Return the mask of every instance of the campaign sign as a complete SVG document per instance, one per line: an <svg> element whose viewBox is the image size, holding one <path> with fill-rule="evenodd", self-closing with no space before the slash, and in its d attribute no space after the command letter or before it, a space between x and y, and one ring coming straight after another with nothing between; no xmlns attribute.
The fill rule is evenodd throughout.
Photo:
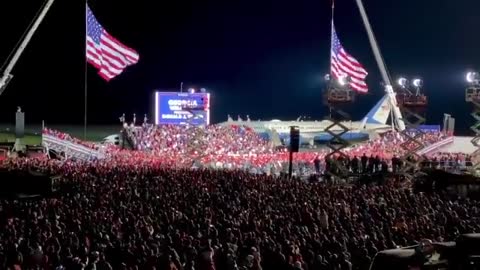
<svg viewBox="0 0 480 270"><path fill-rule="evenodd" d="M190 93L168 92L155 92L155 124L160 125L170 124L175 125L192 125L196 126L209 125L210 119L210 93Z"/></svg>

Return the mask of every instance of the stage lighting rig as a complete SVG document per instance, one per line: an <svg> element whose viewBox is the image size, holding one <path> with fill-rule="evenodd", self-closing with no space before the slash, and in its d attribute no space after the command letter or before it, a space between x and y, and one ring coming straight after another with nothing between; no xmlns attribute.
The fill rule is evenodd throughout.
<svg viewBox="0 0 480 270"><path fill-rule="evenodd" d="M468 72L466 75L466 81L471 85L480 85L480 74L477 72Z"/></svg>
<svg viewBox="0 0 480 270"><path fill-rule="evenodd" d="M338 78L338 84L343 87L347 86L349 82L349 79L351 79L347 76L342 76Z"/></svg>
<svg viewBox="0 0 480 270"><path fill-rule="evenodd" d="M415 78L411 81L406 78L402 77L397 80L398 87L396 92L397 94L397 101L399 106L416 107L426 107L428 104L428 99L421 91L423 87L423 80L419 78Z"/></svg>
<svg viewBox="0 0 480 270"><path fill-rule="evenodd" d="M407 88L408 82L408 80L406 78L402 77L398 79L397 82L398 86L402 88L403 89Z"/></svg>
<svg viewBox="0 0 480 270"><path fill-rule="evenodd" d="M412 81L412 86L416 88L421 88L423 85L423 80L417 78Z"/></svg>
<svg viewBox="0 0 480 270"><path fill-rule="evenodd" d="M326 98L327 102L340 103L348 103L354 101L355 93L350 87L351 78L347 76L343 76L336 78L332 78L331 74L326 74L324 78L327 84L328 89L326 93Z"/></svg>
<svg viewBox="0 0 480 270"><path fill-rule="evenodd" d="M480 108L480 73L472 71L469 72L468 71L465 78L468 85L465 92L466 97L466 101L469 102L476 104L478 103Z"/></svg>

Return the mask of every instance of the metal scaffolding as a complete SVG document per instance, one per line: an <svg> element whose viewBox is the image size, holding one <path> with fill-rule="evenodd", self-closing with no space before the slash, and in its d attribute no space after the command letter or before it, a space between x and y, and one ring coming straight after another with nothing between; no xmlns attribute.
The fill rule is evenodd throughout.
<svg viewBox="0 0 480 270"><path fill-rule="evenodd" d="M425 145L422 140L424 133L419 126L423 125L426 121L425 112L426 108L426 104L422 105L413 106L404 103L400 106L402 113L404 116L403 120L405 123L407 128L399 133L406 140L401 144L401 148L405 150L404 155L400 158L404 164L399 172L408 179L411 179L417 175L420 165L424 160L423 156L416 153L425 147Z"/></svg>
<svg viewBox="0 0 480 270"><path fill-rule="evenodd" d="M332 150L325 158L327 164L326 171L327 176L333 176L342 179L348 178L350 172L346 163L349 159L347 155L342 151L346 148L350 146L350 143L341 137L350 131L350 129L342 123L351 120L349 114L344 111L345 107L354 103L355 99L355 92L351 90L348 86L344 87L338 87L331 82L327 91L325 102L330 111L329 119L332 123L324 130L333 137L327 142L327 146Z"/></svg>
<svg viewBox="0 0 480 270"><path fill-rule="evenodd" d="M471 115L474 119L477 122L469 128L475 132L475 137L471 140L472 144L478 149L471 155L472 163L472 169L471 173L478 176L478 170L480 167L480 84L476 83L472 84L472 86L468 87L465 92L465 99L467 103L471 103L473 106L473 111Z"/></svg>

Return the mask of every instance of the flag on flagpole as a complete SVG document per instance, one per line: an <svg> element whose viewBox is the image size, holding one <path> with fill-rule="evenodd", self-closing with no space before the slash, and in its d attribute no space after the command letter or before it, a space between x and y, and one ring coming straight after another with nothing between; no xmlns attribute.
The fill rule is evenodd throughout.
<svg viewBox="0 0 480 270"><path fill-rule="evenodd" d="M133 49L126 46L112 36L101 26L88 6L86 6L86 17L87 29L86 40L86 57L88 62L98 69L98 73L104 80L108 81L122 73L125 68L138 62L139 58L139 54Z"/></svg>
<svg viewBox="0 0 480 270"><path fill-rule="evenodd" d="M368 92L368 87L365 80L368 74L368 73L360 63L354 58L346 52L340 42L335 30L333 23L332 24L332 29L331 52L331 74L333 78L338 79L342 77L348 76L351 88L356 91L362 93Z"/></svg>

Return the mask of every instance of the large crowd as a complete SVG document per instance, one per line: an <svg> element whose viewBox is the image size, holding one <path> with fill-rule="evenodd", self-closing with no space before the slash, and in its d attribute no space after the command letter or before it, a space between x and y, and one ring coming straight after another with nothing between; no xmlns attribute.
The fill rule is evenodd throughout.
<svg viewBox="0 0 480 270"><path fill-rule="evenodd" d="M206 128L175 126L160 126L144 125L140 127L136 127L133 133L135 148L143 152L152 154L154 158L160 158L159 162L168 163L175 163L177 167L244 169L253 172L267 173L284 171L288 165L289 156L286 150L278 150L269 142L247 127L243 126L217 126L213 125ZM349 158L360 158L363 154L387 163L391 169L393 159L401 157L407 152L404 148L410 149L417 146L413 143L408 143L406 137L396 132L389 132L366 143L352 146L344 150ZM297 173L303 170L314 173L314 159L322 160L323 169L325 169L325 157L330 152L327 148L313 152L304 152L295 154L295 164ZM442 132L426 132L419 134L409 134L425 145L430 145L446 138Z"/></svg>
<svg viewBox="0 0 480 270"><path fill-rule="evenodd" d="M390 180L381 185L371 184L336 185L331 182L314 182L287 179L275 172L284 171L288 153L275 148L250 129L239 126L228 127L212 126L204 129L172 126L157 127L145 125L132 131L136 151L108 147L105 159L85 162L70 160L52 160L44 157L8 159L0 164L0 168L12 171L35 171L62 176L55 181L59 191L52 196L23 200L0 199L0 269L206 269L287 269L291 270L324 269L367 269L376 253L381 250L415 244L426 238L436 241L453 240L462 233L480 232L480 201L452 198L445 194L416 193L398 180ZM397 133L387 133L377 139L346 149L349 170L353 172L372 172L388 170L405 151L397 146L406 140ZM295 155L296 170L320 171L320 167L328 167L327 150L316 152L302 152ZM427 145L445 138L441 133L425 133L417 138ZM47 134L87 146L91 145L61 132L46 130ZM441 159L447 159L447 154L436 154Z"/></svg>
<svg viewBox="0 0 480 270"><path fill-rule="evenodd" d="M183 126L167 125L163 126L147 125L140 127L136 127L134 133L135 148L139 150L149 152L157 156L170 152L175 152L195 158L212 155L220 156L229 155L248 155L272 153L273 149L269 144L249 128L238 126L226 127L213 125L203 128Z"/></svg>
<svg viewBox="0 0 480 270"><path fill-rule="evenodd" d="M112 160L123 160L137 163L147 163L153 165L180 168L204 168L244 170L254 173L278 174L288 171L289 154L287 150L275 148L273 144L265 139L248 127L235 125L229 126L212 125L205 128L169 125L157 126L145 124L137 127L124 125L125 130L135 151L123 150L117 147L106 147L107 157ZM347 159L343 161L349 172L365 172L394 171L400 167L399 160L408 150L417 147L416 143L408 142L408 138L396 132L388 132L365 143L354 145L343 150ZM309 175L313 173L322 173L329 168L326 157L330 153L329 149L324 148L317 151L302 152L294 154L294 175ZM409 135L425 145L430 145L445 139L446 135L440 132L425 132L417 134L411 133ZM99 148L93 144L76 139L67 134L47 129L43 132L47 134L92 148ZM320 164L316 164L316 160L320 160Z"/></svg>
<svg viewBox="0 0 480 270"><path fill-rule="evenodd" d="M237 170L177 169L153 167L148 164L135 164L124 160L114 161L99 161L88 163L35 159L18 159L5 162L2 167L12 170L38 170L62 175L58 193L50 197L27 200L0 200L0 269L195 269L199 270L228 269L367 269L376 253L381 250L414 244L426 238L436 241L452 240L462 233L480 232L480 201L451 198L444 194L415 193L408 189L400 188L397 182L389 182L383 185L356 186L306 182L265 175L256 175Z"/></svg>

